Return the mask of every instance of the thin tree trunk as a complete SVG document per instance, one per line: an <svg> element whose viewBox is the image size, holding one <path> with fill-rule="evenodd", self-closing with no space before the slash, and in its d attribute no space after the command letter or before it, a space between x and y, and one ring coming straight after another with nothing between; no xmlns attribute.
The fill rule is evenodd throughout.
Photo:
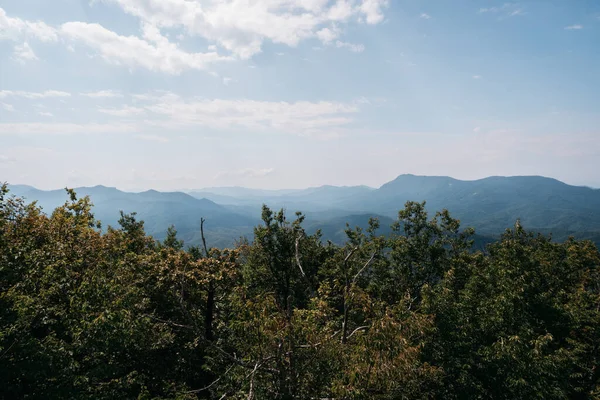
<svg viewBox="0 0 600 400"><path fill-rule="evenodd" d="M216 291L214 282L211 278L208 283L206 306L205 325L205 336L207 340L211 341L214 339L213 334L214 310L215 306L215 299ZM203 226L205 221L202 217L201 220L201 236L203 244L206 259L209 258L209 253L205 238Z"/></svg>

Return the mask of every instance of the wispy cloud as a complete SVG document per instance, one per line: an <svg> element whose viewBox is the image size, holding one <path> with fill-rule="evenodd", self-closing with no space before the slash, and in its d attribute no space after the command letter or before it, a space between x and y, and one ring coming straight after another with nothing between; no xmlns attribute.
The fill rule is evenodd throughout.
<svg viewBox="0 0 600 400"><path fill-rule="evenodd" d="M172 92L168 91L161 90L147 93L132 94L132 98L136 101L147 102L174 102L180 100L180 96Z"/></svg>
<svg viewBox="0 0 600 400"><path fill-rule="evenodd" d="M361 44L356 44L345 42L340 41L336 41L336 47L339 48L345 48L351 51L356 53L360 53L364 51L365 50L365 46Z"/></svg>
<svg viewBox="0 0 600 400"><path fill-rule="evenodd" d="M574 24L576 25L571 25L564 28L566 30L581 30L585 27L584 26L579 24Z"/></svg>
<svg viewBox="0 0 600 400"><path fill-rule="evenodd" d="M130 123L126 124L121 123L113 124L105 124L89 123L85 124L67 123L0 123L0 135L29 134L59 135L78 134L96 134L119 133L134 133L139 131L140 127Z"/></svg>
<svg viewBox="0 0 600 400"><path fill-rule="evenodd" d="M23 64L30 61L35 61L39 59L34 52L27 42L25 42L21 45L15 45L13 52L13 58L17 61Z"/></svg>
<svg viewBox="0 0 600 400"><path fill-rule="evenodd" d="M93 98L120 98L124 96L119 92L111 90L100 90L102 91L83 93L80 94L83 96Z"/></svg>
<svg viewBox="0 0 600 400"><path fill-rule="evenodd" d="M293 103L246 100L227 100L219 99L207 100L171 98L145 105L145 108L154 119L145 121L157 126L168 127L203 126L218 129L243 128L263 131L268 130L298 134L312 134L317 135L348 125L352 120L349 116L359 111L358 105L322 101L318 102L312 102L302 101Z"/></svg>
<svg viewBox="0 0 600 400"><path fill-rule="evenodd" d="M482 76L478 75L473 75L472 77L473 79L478 80L482 79Z"/></svg>
<svg viewBox="0 0 600 400"><path fill-rule="evenodd" d="M126 105L121 108L117 109L115 108L113 109L101 108L97 110L102 113L118 117L129 117L142 115L146 113L146 109L138 107L134 107Z"/></svg>
<svg viewBox="0 0 600 400"><path fill-rule="evenodd" d="M488 13L491 14L499 14L501 19L508 17L522 16L526 14L524 10L516 3L505 3L500 6L484 7L479 9L477 13L484 14Z"/></svg>
<svg viewBox="0 0 600 400"><path fill-rule="evenodd" d="M46 42L54 42L58 41L58 35L56 29L40 21L29 21L18 18L9 17L4 10L5 9L0 8L0 39L4 38L16 41L20 41L26 38L34 38Z"/></svg>
<svg viewBox="0 0 600 400"><path fill-rule="evenodd" d="M425 13L422 13L420 16L421 19L427 19L427 20L432 18L429 14Z"/></svg>
<svg viewBox="0 0 600 400"><path fill-rule="evenodd" d="M520 16L525 15L525 13L522 9L518 8L519 9L516 9L511 12L510 12L509 16Z"/></svg>
<svg viewBox="0 0 600 400"><path fill-rule="evenodd" d="M15 112L15 109L13 105L5 103L0 103L0 106L6 111L11 112Z"/></svg>
<svg viewBox="0 0 600 400"><path fill-rule="evenodd" d="M216 99L183 98L173 93L157 91L144 94L135 94L129 95L136 105L125 104L111 108L91 106L89 110L117 118L126 118L129 122L125 124L59 124L55 123L35 124L0 124L0 134L17 133L69 133L73 132L96 133L119 131L151 134L153 129L192 129L196 127L204 127L221 130L242 128L259 132L285 133L316 138L337 138L353 121L353 116L360 111L360 107L368 103L364 101L355 101L348 103L321 101L314 102L304 101L292 102ZM40 110L39 115L50 117L51 113L45 110ZM10 92L14 93L26 93L27 97L37 98L34 94L27 92Z"/></svg>
<svg viewBox="0 0 600 400"><path fill-rule="evenodd" d="M54 116L51 112L47 112L43 111L42 112L38 112L38 114L41 116L48 117L52 117Z"/></svg>
<svg viewBox="0 0 600 400"><path fill-rule="evenodd" d="M14 91L10 90L4 90L0 92L0 98L13 97L21 97L29 99L59 98L70 97L71 95L70 93L61 91L49 90L41 92Z"/></svg>
<svg viewBox="0 0 600 400"><path fill-rule="evenodd" d="M160 28L184 28L188 35L201 37L216 44L238 58L247 59L262 51L263 43L268 40L274 43L295 47L301 42L317 37L322 38L318 33L325 28L334 31L337 27L351 24L362 23L373 25L381 23L385 19L384 10L389 4L390 0L351 0L330 1L316 0L256 1L252 2L232 0L206 0L201 3L187 0L142 1L136 0L104 0L118 5L127 13L139 18L144 22L153 24Z"/></svg>
<svg viewBox="0 0 600 400"><path fill-rule="evenodd" d="M231 57L219 55L215 52L203 53L189 53L184 51L161 34L158 28L147 24L143 25L143 39L135 36L122 36L99 25L81 22L71 22L61 25L61 32L67 39L82 43L94 50L108 63L126 66L130 68L141 68L171 74L179 74L183 71L193 69L200 70L205 69L213 63L231 60Z"/></svg>

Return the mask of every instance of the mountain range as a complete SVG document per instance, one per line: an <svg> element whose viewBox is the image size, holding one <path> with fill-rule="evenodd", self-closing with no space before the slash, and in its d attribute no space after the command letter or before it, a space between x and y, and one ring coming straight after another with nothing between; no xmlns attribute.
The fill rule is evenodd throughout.
<svg viewBox="0 0 600 400"><path fill-rule="evenodd" d="M180 237L188 244L198 244L200 240L199 231L201 217L206 219L206 233L211 245L221 247L230 246L242 236L251 238L254 226L260 223L261 204L265 204L274 209L285 208L292 217L294 211L302 211L306 216L307 231L322 230L324 238L339 243L344 241L345 225L365 227L372 216L380 219L383 233L389 233L389 226L407 201L426 201L429 212L446 209L465 226L473 226L479 235L476 240L483 244L499 235L519 219L526 229L552 234L555 239L563 240L570 236L592 240L600 245L600 190L586 187L572 186L551 178L537 176L493 177L470 181L459 180L448 177L420 176L404 174L378 188L363 186L326 186L297 190L262 190L239 187L207 188L187 192L158 192L154 190L138 193L130 193L103 186L75 188L79 196L89 195L94 205L94 213L104 226L115 226L119 218L119 211L134 212L144 221L147 232L160 240L164 237L169 226L174 224ZM25 185L9 185L11 192L30 201L37 200L46 212L66 202L67 196L64 190L44 191Z"/></svg>

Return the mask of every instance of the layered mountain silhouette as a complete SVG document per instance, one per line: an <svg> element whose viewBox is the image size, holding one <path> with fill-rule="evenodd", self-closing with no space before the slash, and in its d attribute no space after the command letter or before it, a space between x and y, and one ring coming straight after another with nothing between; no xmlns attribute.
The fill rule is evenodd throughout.
<svg viewBox="0 0 600 400"><path fill-rule="evenodd" d="M552 234L559 241L571 236L593 240L600 245L600 190L569 185L554 179L539 176L493 177L470 181L459 180L448 177L420 176L405 174L378 188L363 186L340 187L325 186L300 190L262 190L237 187L223 188L207 188L187 193L147 191L140 193L130 193L103 186L76 188L78 196L89 195L94 205L94 214L106 225L116 226L120 209L127 213L135 211L140 219L144 220L147 232L159 239L163 238L169 225L175 225L180 237L190 244L199 244L200 217L206 219L207 234L213 246L229 246L242 236L251 237L253 227L259 223L262 203L276 209L284 208L292 215L296 210L306 213L306 226L310 232L320 228L325 239L339 243L344 241L346 224L365 228L370 217L379 217L383 233L389 233L389 226L407 201L425 201L430 212L447 209L466 226L473 226L478 233L478 243L485 243L487 239L497 237L519 219L526 229ZM65 190L42 191L29 186L15 185L10 187L13 194L37 201L46 211L50 211L67 200Z"/></svg>
<svg viewBox="0 0 600 400"><path fill-rule="evenodd" d="M121 191L115 188L100 186L75 188L78 197L89 196L94 204L93 212L96 218L100 220L104 227L117 226L121 211L128 213L137 212L136 218L145 222L145 231L160 240L166 236L166 231L170 225L174 225L178 231L179 237L189 244L199 244L201 239L199 234L201 217L206 219L206 234L211 236L213 246L228 246L241 236L246 235L252 232L252 227L258 223L257 219L236 213L207 199L199 199L182 192L160 192L153 190L137 193L130 193ZM68 197L64 189L48 191L43 191L27 186L16 185L9 187L13 194L24 197L29 201L36 200L45 212L50 212L59 205L64 204Z"/></svg>

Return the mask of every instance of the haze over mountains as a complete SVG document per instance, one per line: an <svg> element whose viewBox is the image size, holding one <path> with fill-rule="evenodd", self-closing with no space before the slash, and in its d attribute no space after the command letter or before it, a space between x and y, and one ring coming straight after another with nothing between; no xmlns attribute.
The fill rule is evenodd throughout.
<svg viewBox="0 0 600 400"><path fill-rule="evenodd" d="M382 232L387 233L391 224L406 201L427 201L427 208L432 212L446 208L466 226L474 227L482 240L495 237L514 224L518 217L526 229L552 234L555 239L562 240L571 235L580 238L591 239L600 245L600 190L569 185L554 179L536 176L510 177L491 177L473 181L464 181L446 177L402 175L376 189L365 186L343 187L325 186L300 190L262 190L239 187L209 188L188 192L159 192L152 190L140 193L130 193L102 186L75 189L79 196L90 195L96 217L102 221L104 226L117 226L120 209L127 213L137 212L139 218L144 220L147 232L160 240L164 237L168 227L174 224L180 237L188 244L199 244L200 218L205 217L207 235L212 246L229 246L242 236L250 237L254 226L260 223L261 205L265 204L274 209L285 208L292 219L295 211L306 213L306 227L310 230L322 229L324 238L338 243L343 242L346 222L353 226L366 226L371 215L381 220ZM14 185L9 187L14 195L26 197L29 201L37 200L46 212L65 202L67 196L64 190L42 191L28 186Z"/></svg>

